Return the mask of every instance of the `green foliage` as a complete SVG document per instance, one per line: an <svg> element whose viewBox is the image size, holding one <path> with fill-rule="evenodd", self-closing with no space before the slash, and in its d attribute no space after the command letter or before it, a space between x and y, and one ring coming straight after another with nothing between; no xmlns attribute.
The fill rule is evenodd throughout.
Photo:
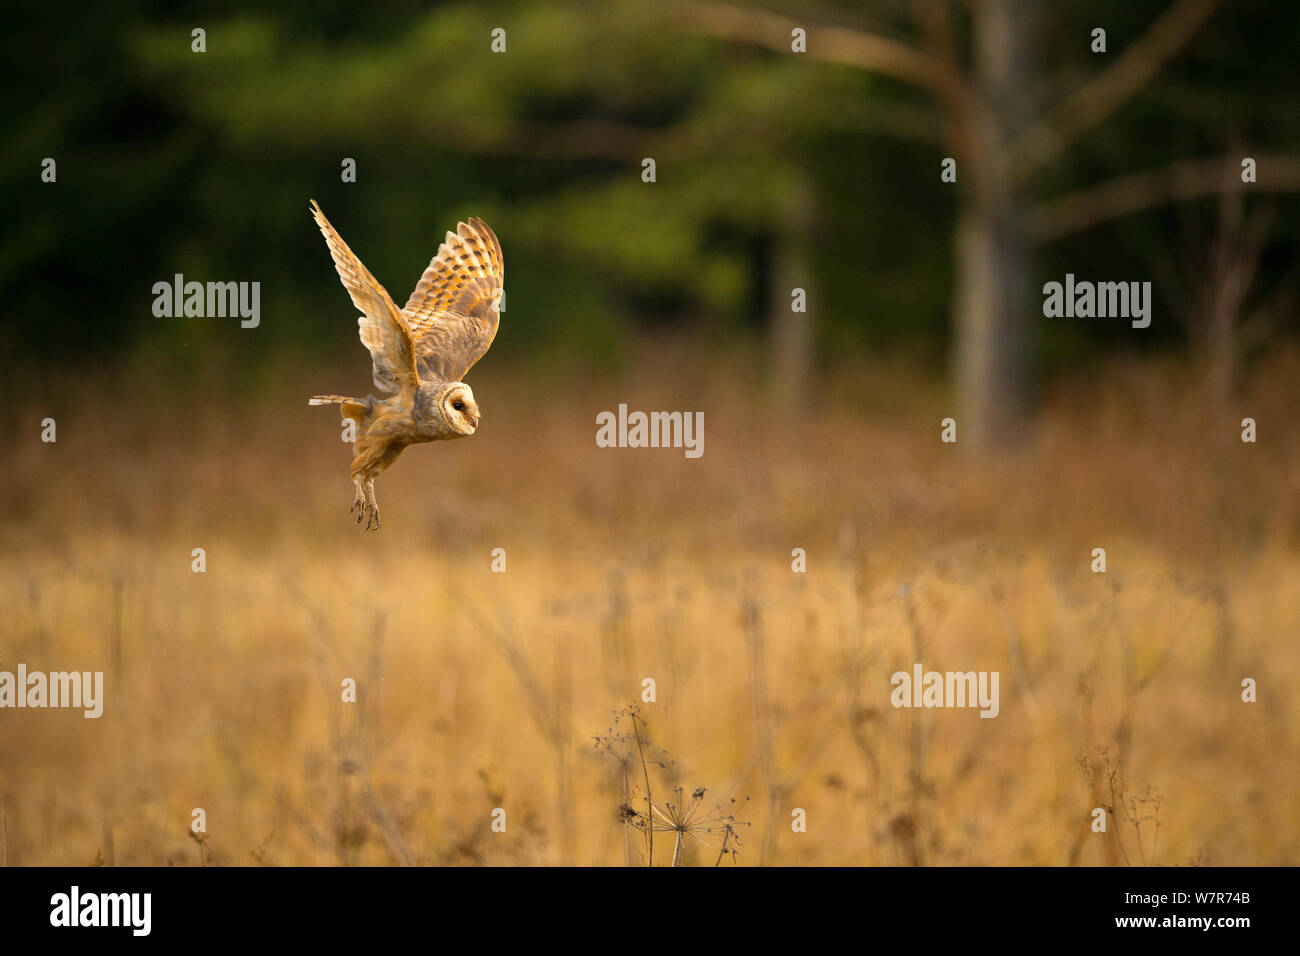
<svg viewBox="0 0 1300 956"><path fill-rule="evenodd" d="M3 41L18 110L6 110L0 181L8 219L0 249L1 347L30 355L110 351L144 344L159 357L201 347L273 358L276 349L355 348L352 312L306 210L308 197L317 197L347 240L401 304L448 227L469 214L486 217L505 243L511 332L496 347L524 356L547 346L609 362L632 324L758 333L774 306L772 249L789 241L802 251L821 339L837 349L916 344L938 361L948 339L955 191L937 181L943 116L925 95L855 68L689 34L659 5L623 0L608 3L390 4L374 9L329 1L201 6L181 16L145 2L71 14L57 4L24 9ZM1035 191L1053 196L1122 172L1223 149L1226 129L1273 152L1294 151L1300 139L1289 45L1300 14L1232 7L1111 120L1089 133L1034 183ZM1036 95L1048 104L1101 68L1078 38L1104 21L1115 57L1150 22L1150 12L1115 2L1054 6L1038 52L1060 76ZM252 349L235 323L156 320L150 286L179 272L195 278L262 282L264 322ZM808 24L842 24L916 43L911 22L888 4L864 14L856 3L807 8ZM1053 246L1043 265L1087 262L1096 234ZM1149 236L1119 228L1117 256L1140 259ZM44 155L59 161L57 186L38 182ZM1279 217L1279 242L1296 244L1296 216ZM792 211L806 192L814 205L806 229ZM358 183L339 181L343 157L357 160ZM507 53L489 50L494 27L507 30ZM191 52L190 30L205 28L207 52ZM657 183L641 182L642 158L657 162ZM960 45L971 27L957 3L955 28Z"/></svg>

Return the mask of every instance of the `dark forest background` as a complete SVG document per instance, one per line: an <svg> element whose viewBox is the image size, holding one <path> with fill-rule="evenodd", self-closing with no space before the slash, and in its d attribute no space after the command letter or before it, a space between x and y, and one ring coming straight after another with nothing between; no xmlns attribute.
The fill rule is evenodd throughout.
<svg viewBox="0 0 1300 956"><path fill-rule="evenodd" d="M1229 390L1244 361L1296 330L1295 269L1300 237L1300 130L1295 63L1300 9L1285 3L973 2L784 3L767 7L633 3L316 3L25 5L11 12L4 35L5 90L0 345L17 387L48 368L120 362L153 374L189 374L218 362L245 385L293 355L307 360L356 347L347 304L306 210L312 196L400 303L455 219L479 214L497 229L507 253L509 330L493 355L566 374L620 367L644 338L702 338L718 349L760 342L769 355L767 374L804 384L844 356L897 353L950 380L975 435L993 436L1032 409L1037 383L1118 352L1174 352L1205 360L1208 388ZM1152 280L1156 297L1154 323L1144 331L1113 320L1044 321L1040 286L1069 272L1093 280ZM261 281L263 320L254 332L229 321L154 318L151 286L180 272L197 281ZM1239 184L1240 159L1258 159L1258 184ZM807 289L808 313L790 312L790 288ZM958 159L958 183L939 181L944 157ZM807 30L807 54L790 52L792 27ZM40 182L43 158L57 160L57 184ZM657 183L641 182L641 159L656 159ZM1106 29L1107 53L1090 52L1094 27ZM340 182L343 158L356 159L357 182ZM491 52L491 30L506 29L506 53ZM193 28L206 30L206 53L191 52Z"/></svg>

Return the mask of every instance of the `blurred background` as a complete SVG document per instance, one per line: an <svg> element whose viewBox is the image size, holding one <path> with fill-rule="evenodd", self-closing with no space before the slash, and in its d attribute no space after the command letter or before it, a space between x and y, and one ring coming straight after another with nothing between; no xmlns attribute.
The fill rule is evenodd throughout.
<svg viewBox="0 0 1300 956"><path fill-rule="evenodd" d="M0 855L6 863L646 863L645 846L616 813L635 793L592 743L653 676L658 698L640 705L650 734L676 760L651 783L654 803L700 785L747 822L739 863L919 864L1295 863L1300 839L1296 802L1300 491L1295 410L1300 152L1294 57L1300 10L1276 4L893 0L864 3L393 3L374 8L318 3L27 5L6 29L0 351L12 439L0 467L0 669L103 669L110 697L100 721L61 711L0 711ZM307 408L309 394L373 392L352 309L306 207L311 197L399 304L458 218L484 217L503 243L508 304L495 345L469 377L484 416L474 440L411 449L377 484L384 528L364 536L346 513L353 493L334 411ZM1000 670L1002 716L889 708L889 673L918 661L939 670ZM595 414L619 407L704 411L706 454L594 447ZM1153 322L1043 318L1041 287L1069 273L1082 280L1152 282ZM185 280L261 283L261 322L154 316L153 284ZM1087 829L1096 805L1115 814L1107 835ZM1242 678L1260 681L1260 703L1240 702ZM943 418L957 420L957 446L938 441ZM713 862L709 834L684 862ZM190 832L192 808L207 809L208 834ZM808 811L808 833L790 832L791 809ZM489 831L493 808L508 810L507 833ZM358 703L339 700L345 677L358 681ZM1244 417L1257 421L1258 443L1240 441Z"/></svg>

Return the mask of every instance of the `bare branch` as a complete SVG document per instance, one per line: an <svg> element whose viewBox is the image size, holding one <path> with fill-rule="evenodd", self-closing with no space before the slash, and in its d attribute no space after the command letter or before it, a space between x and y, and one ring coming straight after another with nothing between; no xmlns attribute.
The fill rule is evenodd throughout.
<svg viewBox="0 0 1300 956"><path fill-rule="evenodd" d="M1107 118L1150 80L1207 20L1220 0L1177 0L1110 67L1073 93L1045 117L1031 126L1012 142L1007 159L1007 167L1014 180L1021 181L1084 132Z"/></svg>
<svg viewBox="0 0 1300 956"><path fill-rule="evenodd" d="M684 28L723 40L748 42L786 53L790 53L791 31L800 26L808 31L807 56L822 61L864 69L908 83L930 92L957 114L967 116L971 108L971 93L963 78L949 62L897 40L871 33L847 28L809 25L771 12L721 3L687 0L675 7L678 21Z"/></svg>
<svg viewBox="0 0 1300 956"><path fill-rule="evenodd" d="M1029 225L1031 235L1039 241L1055 240L1125 215L1166 204L1220 193L1229 189L1240 189L1247 192L1300 192L1300 158L1283 156L1257 156L1258 182L1250 184L1240 183L1240 157L1217 157L1182 161L1163 168L1131 173L1041 204L1031 211Z"/></svg>

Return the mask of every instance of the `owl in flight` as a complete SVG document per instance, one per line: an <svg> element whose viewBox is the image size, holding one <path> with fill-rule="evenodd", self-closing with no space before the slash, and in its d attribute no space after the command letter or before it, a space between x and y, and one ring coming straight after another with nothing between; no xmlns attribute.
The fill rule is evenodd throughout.
<svg viewBox="0 0 1300 956"><path fill-rule="evenodd" d="M368 530L378 529L380 522L374 489L375 477L392 464L409 444L467 437L475 433L481 417L471 389L461 379L488 350L497 332L503 289L503 257L498 239L482 219L472 218L447 235L404 307L399 310L385 290L347 246L312 199L312 214L326 241L338 273L356 308L363 314L358 318L360 340L371 353L374 383L388 398L315 395L309 405L340 405L342 416L355 422L356 436L351 472L357 494L351 509Z"/></svg>

